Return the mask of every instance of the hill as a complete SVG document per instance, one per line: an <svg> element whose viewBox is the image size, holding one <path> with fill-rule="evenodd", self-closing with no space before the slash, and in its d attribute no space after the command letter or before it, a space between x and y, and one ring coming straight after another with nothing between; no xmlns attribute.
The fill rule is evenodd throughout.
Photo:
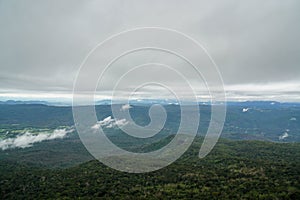
<svg viewBox="0 0 300 200"><path fill-rule="evenodd" d="M18 199L22 198L57 199L140 199L300 199L300 184L299 180L300 168L300 147L300 143L276 143L253 141L237 141L221 140L213 151L204 160L197 157L202 138L197 138L193 145L179 160L167 167L158 171L144 174L131 174L119 172L109 168L96 161L90 161L76 166L63 169L31 166L27 164L20 164L13 162L0 162L1 199Z"/></svg>

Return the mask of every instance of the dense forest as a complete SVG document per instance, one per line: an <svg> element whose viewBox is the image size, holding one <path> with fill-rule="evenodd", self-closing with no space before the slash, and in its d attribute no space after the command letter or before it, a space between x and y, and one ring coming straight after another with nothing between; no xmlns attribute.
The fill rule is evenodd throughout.
<svg viewBox="0 0 300 200"><path fill-rule="evenodd" d="M190 148L179 160L167 167L154 172L142 174L132 174L116 171L105 166L98 161L91 160L81 164L75 164L70 167L59 166L37 166L29 162L19 162L0 159L0 193L1 199L79 199L300 199L300 143L276 143L257 141L234 141L222 139L208 156L201 160L197 157L202 138L198 137ZM161 144L165 143L166 138L162 140ZM156 146L161 145L157 142Z"/></svg>
<svg viewBox="0 0 300 200"><path fill-rule="evenodd" d="M284 104L269 102L248 102L244 103L229 103L227 107L227 115L222 137L209 155L201 160L198 156L199 150L210 119L210 105L199 105L201 118L197 137L193 144L185 154L178 160L165 168L154 172L142 174L131 174L117 171L106 166L97 161L87 152L74 128L74 124L71 107L65 106L61 107L37 104L0 105L0 141L2 145L0 152L0 199L300 199L300 125L298 121L300 117L300 104ZM165 105L168 116L165 126L160 133L153 137L145 139L135 139L114 128L106 128L105 132L110 140L119 147L134 152L148 152L159 149L172 139L178 128L180 116L180 107L173 105ZM8 143L30 131L28 138L51 133L55 130L74 130L61 139L45 140L41 142L37 142L25 148L17 147L4 148L4 142ZM137 124L144 125L149 123L149 105L133 105L129 112ZM99 121L112 115L110 105L100 105L95 107Z"/></svg>

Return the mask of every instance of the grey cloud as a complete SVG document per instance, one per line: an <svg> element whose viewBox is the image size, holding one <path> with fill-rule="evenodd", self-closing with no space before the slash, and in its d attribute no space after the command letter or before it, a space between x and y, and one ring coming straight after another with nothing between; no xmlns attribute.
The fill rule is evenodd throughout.
<svg viewBox="0 0 300 200"><path fill-rule="evenodd" d="M147 26L166 27L181 31L191 36L204 45L218 64L226 86L244 85L255 84L259 85L288 82L294 82L298 85L300 78L300 42L299 38L300 32L300 2L296 0L283 1L279 0L267 1L252 0L242 1L235 0L217 1L129 1L49 1L13 1L0 1L0 70L0 91L12 90L26 91L61 92L70 93L78 68L88 52L97 44L111 35L128 29ZM248 92L250 97L254 95L264 96L264 92L250 93L241 87L239 91L227 92L247 96ZM295 87L293 91L269 92L278 96L293 93L292 96L299 95L299 88ZM114 76L113 70L110 76Z"/></svg>

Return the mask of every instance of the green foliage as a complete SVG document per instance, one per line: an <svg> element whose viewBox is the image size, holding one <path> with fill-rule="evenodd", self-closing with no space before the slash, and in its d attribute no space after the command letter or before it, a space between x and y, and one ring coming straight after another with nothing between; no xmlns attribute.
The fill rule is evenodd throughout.
<svg viewBox="0 0 300 200"><path fill-rule="evenodd" d="M0 193L1 199L23 199L27 198L44 199L300 199L300 185L299 181L300 169L300 143L274 143L254 141L231 141L222 139L208 156L202 160L197 157L202 138L197 138L192 146L178 161L163 169L154 172L143 174L131 174L119 172L109 168L94 160L75 166L63 169L56 168L36 167L31 165L6 161L0 161ZM170 139L169 137L153 145L156 147L166 143ZM152 147L144 146L148 150Z"/></svg>

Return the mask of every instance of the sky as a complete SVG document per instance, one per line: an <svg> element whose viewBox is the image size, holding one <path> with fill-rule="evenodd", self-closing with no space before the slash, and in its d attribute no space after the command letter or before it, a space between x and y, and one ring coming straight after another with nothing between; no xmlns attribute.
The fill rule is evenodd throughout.
<svg viewBox="0 0 300 200"><path fill-rule="evenodd" d="M15 99L34 99L59 101L71 99L74 84L81 65L88 54L97 45L111 36L127 30L143 27L161 27L182 32L200 43L213 59L221 75L227 99L240 101L249 100L300 101L300 0L243 0L210 0L204 1L154 0L150 1L138 0L83 1L79 0L29 0L25 1L9 0L0 0L0 100ZM174 57L161 52L138 52L123 59L110 68L104 78L105 83L97 88L97 94L99 99L109 98L113 87L125 71L131 69L133 64L155 61L177 65L176 69L190 73L188 80L195 83L199 80L199 95L203 100L207 95L200 92L206 84L192 75L193 73L186 64ZM124 82L120 90L125 93L134 88L134 84L140 83L146 78L156 81L158 77L165 78L164 84L170 84L183 95L186 90L178 80L167 71L154 68L141 75L137 74L128 77L130 81ZM172 98L171 93L164 88L150 86L141 88L140 97L161 98ZM169 45L175 48L190 49L178 43L173 43L170 38ZM187 54L194 58L198 56L192 49ZM207 66L203 64L200 69L204 70ZM88 74L86 78L87 86L89 82ZM147 40L147 34L141 39ZM168 42L167 36L162 42ZM103 70L104 66L97 66L99 68ZM106 54L114 53L107 50ZM80 90L85 91L84 85Z"/></svg>

